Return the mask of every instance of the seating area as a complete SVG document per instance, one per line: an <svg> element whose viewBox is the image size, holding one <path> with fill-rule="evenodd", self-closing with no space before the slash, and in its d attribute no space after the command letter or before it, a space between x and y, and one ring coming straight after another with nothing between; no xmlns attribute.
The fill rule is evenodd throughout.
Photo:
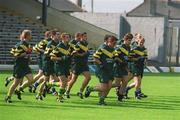
<svg viewBox="0 0 180 120"><path fill-rule="evenodd" d="M39 41L43 39L44 35L44 33L47 29L48 28L40 24L36 23L34 23L26 18L24 18L21 16L15 15L15 14L5 10L0 10L0 64L13 64L13 58L10 53L11 48L19 41L19 36L23 29L28 29L32 30L32 39L31 44L33 45ZM31 64L35 64L37 63L36 56L37 55L33 54Z"/></svg>
<svg viewBox="0 0 180 120"><path fill-rule="evenodd" d="M48 30L48 27L46 27L40 24L32 22L33 21L28 20L28 18L24 18L21 16L17 15L5 10L1 10L0 8L0 64L13 64L13 57L10 53L11 48L19 41L19 36L21 32L25 29L29 29L32 30L32 37L31 44L34 45L39 41L43 39L45 30ZM37 56L36 54L32 54L32 59L31 64L33 65L37 64ZM94 53L94 49L90 51L89 62L92 63L92 54Z"/></svg>

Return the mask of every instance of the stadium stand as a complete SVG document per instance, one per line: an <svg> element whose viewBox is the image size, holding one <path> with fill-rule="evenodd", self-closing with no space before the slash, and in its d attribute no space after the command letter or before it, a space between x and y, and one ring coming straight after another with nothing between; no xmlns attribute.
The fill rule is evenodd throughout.
<svg viewBox="0 0 180 120"><path fill-rule="evenodd" d="M32 31L32 39L31 44L34 44L40 40L43 39L44 33L48 28L38 23L34 23L34 22L27 18L25 18L21 16L16 15L16 14L6 10L1 9L0 12L0 48L0 64L12 64L13 60L12 57L9 52L12 47L19 41L19 36L22 30L27 29L33 30ZM32 56L32 64L35 64L36 62L36 56L34 53Z"/></svg>
<svg viewBox="0 0 180 120"><path fill-rule="evenodd" d="M12 47L19 41L19 36L22 30L27 29L33 30L32 31L32 39L31 44L33 45L42 39L43 39L44 35L44 32L49 29L51 28L49 27L43 26L42 24L35 22L30 19L17 14L5 9L0 9L0 47L0 64L13 64L13 58L9 52ZM34 65L37 63L36 54L33 54L31 64ZM92 63L92 55L94 51L95 50L91 50L90 53L89 62Z"/></svg>

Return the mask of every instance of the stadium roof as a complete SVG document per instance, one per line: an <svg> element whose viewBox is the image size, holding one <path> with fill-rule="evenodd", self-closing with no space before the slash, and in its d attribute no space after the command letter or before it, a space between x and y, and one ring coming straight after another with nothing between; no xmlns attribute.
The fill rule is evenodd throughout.
<svg viewBox="0 0 180 120"><path fill-rule="evenodd" d="M50 7L52 7L61 11L70 12L80 12L84 11L82 8L72 2L68 0L52 0L50 3Z"/></svg>
<svg viewBox="0 0 180 120"><path fill-rule="evenodd" d="M144 3L141 4L137 7L131 11L127 13L127 16L138 16L142 17L143 15L143 17L148 16L166 16L170 19L180 19L180 1L178 0L144 0Z"/></svg>

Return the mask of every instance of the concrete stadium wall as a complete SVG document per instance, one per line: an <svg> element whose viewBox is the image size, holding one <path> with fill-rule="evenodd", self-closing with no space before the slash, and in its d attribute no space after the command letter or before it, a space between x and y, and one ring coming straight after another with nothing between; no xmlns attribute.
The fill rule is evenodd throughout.
<svg viewBox="0 0 180 120"><path fill-rule="evenodd" d="M49 8L48 11L48 25L56 26L60 26L60 29L64 31L67 31L72 34L78 31L84 32L82 31L84 31L88 33L88 35L90 46L95 47L103 42L103 39L105 34L109 34L117 36L117 35L113 33L101 28L84 21L76 18L72 16L67 13L63 13L58 11L54 11L53 9ZM53 19L54 18L56 19Z"/></svg>
<svg viewBox="0 0 180 120"><path fill-rule="evenodd" d="M125 15L118 14L114 14L108 13L110 14L92 13L73 13L70 15L72 15L85 21L91 22L91 23L96 25L102 28L110 30L110 31L120 35L120 38L124 38L122 37L128 32L132 32L133 34L137 32L139 32L143 34L146 40L145 46L146 45L147 46L149 53L148 51L149 58L150 60L157 61L162 64L167 63L167 61L168 49L165 49L169 47L167 44L168 35L168 31L166 29L168 25L168 22L166 18L162 17L124 17Z"/></svg>
<svg viewBox="0 0 180 120"><path fill-rule="evenodd" d="M144 3L143 3L136 8L129 12L128 15L129 16L165 16L170 18L171 19L180 19L180 11L179 13L180 7L180 1L178 0L171 0L173 1L167 0L144 0Z"/></svg>
<svg viewBox="0 0 180 120"><path fill-rule="evenodd" d="M78 31L83 32L87 32L88 34L89 42L91 47L96 47L100 44L103 43L103 39L105 34L109 34L117 36L116 35L116 34L96 26L76 18L70 15L69 14L69 13L62 12L56 9L50 8L48 8L47 19L47 25L52 27L59 28L60 28L61 31L65 31L71 33L69 34L73 34ZM23 16L28 17L38 22L36 19L36 16L41 16L42 5L39 3L33 0L0 0L0 6L4 6L11 10L12 10L18 13L21 13ZM9 4L10 3L12 4Z"/></svg>
<svg viewBox="0 0 180 120"><path fill-rule="evenodd" d="M125 19L130 28L129 31L130 32L134 34L134 33L138 32L142 34L145 38L146 41L145 44L148 50L148 55L150 60L154 60L159 62L161 63L165 63L166 61L166 38L167 38L165 34L166 34L166 24L167 22L165 18L163 17L125 17ZM120 29L123 30L123 29L124 28ZM124 31L119 31L122 32ZM123 22L122 20L121 22ZM123 27L125 27L124 25ZM122 25L121 26L122 28Z"/></svg>
<svg viewBox="0 0 180 120"><path fill-rule="evenodd" d="M80 19L87 22L99 27L107 30L113 32L111 33L119 34L120 18L121 14L119 13L84 13L74 12L76 13L71 13L71 15Z"/></svg>

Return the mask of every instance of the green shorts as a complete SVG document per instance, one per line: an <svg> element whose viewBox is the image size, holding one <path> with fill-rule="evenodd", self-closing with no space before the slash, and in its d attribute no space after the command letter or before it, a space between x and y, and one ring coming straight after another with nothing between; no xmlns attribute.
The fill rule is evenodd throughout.
<svg viewBox="0 0 180 120"><path fill-rule="evenodd" d="M38 58L38 65L40 70L43 70L43 60L42 55L39 55Z"/></svg>
<svg viewBox="0 0 180 120"><path fill-rule="evenodd" d="M71 68L72 73L76 74L74 75L79 75L84 72L86 71L90 71L89 70L88 64L80 65L82 64L73 64Z"/></svg>
<svg viewBox="0 0 180 120"><path fill-rule="evenodd" d="M112 80L114 79L113 72L113 67L109 67L108 69L106 68L107 69L101 68L97 65L96 73L98 74L99 82L102 83L107 83Z"/></svg>
<svg viewBox="0 0 180 120"><path fill-rule="evenodd" d="M43 61L43 73L45 76L49 76L54 74L55 73L54 68L54 62L50 60L51 61Z"/></svg>
<svg viewBox="0 0 180 120"><path fill-rule="evenodd" d="M14 65L13 72L13 76L18 79L20 79L27 75L27 74L31 74L32 73L31 68L27 65Z"/></svg>
<svg viewBox="0 0 180 120"><path fill-rule="evenodd" d="M67 78L70 74L70 71L69 66L67 66L60 64L56 63L55 66L55 72L57 76L60 76L65 75Z"/></svg>
<svg viewBox="0 0 180 120"><path fill-rule="evenodd" d="M132 62L128 62L128 71L132 73L132 69L133 63Z"/></svg>
<svg viewBox="0 0 180 120"><path fill-rule="evenodd" d="M135 63L132 67L132 72L134 76L139 76L143 77L144 70L144 66L136 64Z"/></svg>
<svg viewBox="0 0 180 120"><path fill-rule="evenodd" d="M127 76L128 74L127 65L125 64L126 65L122 64L119 64L115 63L113 69L114 73L114 77L119 78L124 77L122 76Z"/></svg>

